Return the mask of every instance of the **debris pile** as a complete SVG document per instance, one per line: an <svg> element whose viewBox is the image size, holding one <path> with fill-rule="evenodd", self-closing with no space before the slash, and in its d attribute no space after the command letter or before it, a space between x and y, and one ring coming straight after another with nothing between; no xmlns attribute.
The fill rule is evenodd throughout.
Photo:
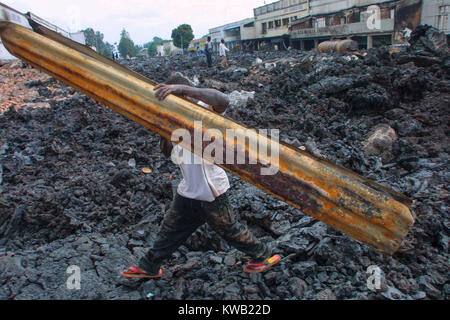
<svg viewBox="0 0 450 320"><path fill-rule="evenodd" d="M426 41L432 32L419 30L412 35L413 43L405 52L391 53L387 47L356 53L325 53L295 51L231 54L231 68L207 68L205 56L156 57L125 62L128 67L161 83L172 71L181 71L200 87L212 87L232 95L232 105L226 115L251 128L279 129L281 140L354 171L415 199L413 207L416 223L398 252L392 256L382 255L231 175L230 199L239 220L247 224L254 233L285 258L275 268L260 276L250 276L241 272L247 258L221 240L206 226L202 227L165 263L163 280L135 281L121 279L118 272L137 261L153 242L181 175L177 167L159 153L158 136L72 89L36 71L36 79L25 85L38 93L30 100L4 98L11 103L0 119L0 299L209 299L448 299L450 287L448 282L450 221L448 216L450 176L449 163L449 55L441 46L438 51ZM66 269L73 264L81 268L81 290L68 290ZM367 284L370 266L381 268L381 287L371 291ZM12 68L1 67L2 81L11 81ZM51 108L41 108L39 103L48 103Z"/></svg>

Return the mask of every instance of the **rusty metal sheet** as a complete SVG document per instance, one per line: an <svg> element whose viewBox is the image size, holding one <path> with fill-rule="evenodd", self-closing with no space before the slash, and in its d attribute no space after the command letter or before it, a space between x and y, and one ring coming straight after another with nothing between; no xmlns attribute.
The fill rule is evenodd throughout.
<svg viewBox="0 0 450 320"><path fill-rule="evenodd" d="M194 134L195 121L202 121L201 132L203 133L212 128L219 130L223 135L223 146L230 146L235 158L239 150L245 150L246 164L217 164L221 167L266 192L383 253L392 254L398 249L411 227L414 221L409 208L411 203L410 199L344 168L317 158L305 152L250 130L247 141L240 141L227 134L227 129L244 130L248 129L236 122L181 98L171 95L161 102L155 96L153 82L137 76L111 61L106 63L93 54L87 55L64 44L8 22L0 22L0 34L7 49L14 55L104 104L121 114L168 139L176 129L183 128ZM258 141L269 145L269 154L274 150L279 150L278 172L273 175L260 175L261 168L267 168L268 159L254 151L250 146ZM205 144L199 149L190 143L184 141L180 144L202 157Z"/></svg>

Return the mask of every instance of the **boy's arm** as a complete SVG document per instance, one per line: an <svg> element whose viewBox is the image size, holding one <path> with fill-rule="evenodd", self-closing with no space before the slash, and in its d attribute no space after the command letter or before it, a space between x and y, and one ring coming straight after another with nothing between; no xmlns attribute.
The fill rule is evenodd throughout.
<svg viewBox="0 0 450 320"><path fill-rule="evenodd" d="M219 91L214 89L204 88L197 88L185 85L172 85L160 84L155 87L156 93L156 97L160 100L164 99L170 94L185 96L190 97L194 99L199 100L209 105L213 106L214 111L221 113L225 112L229 105L229 99L227 95Z"/></svg>

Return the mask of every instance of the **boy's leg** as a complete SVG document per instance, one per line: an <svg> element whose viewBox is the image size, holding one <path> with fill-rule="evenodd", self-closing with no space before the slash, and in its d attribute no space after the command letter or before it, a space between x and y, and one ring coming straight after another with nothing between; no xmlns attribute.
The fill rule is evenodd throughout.
<svg viewBox="0 0 450 320"><path fill-rule="evenodd" d="M211 67L212 65L212 54L210 53L208 53L207 56L208 67Z"/></svg>
<svg viewBox="0 0 450 320"><path fill-rule="evenodd" d="M139 261L139 267L141 268L150 274L154 274L159 271L161 263L166 259L170 257L172 253L178 249L198 227L205 223L195 217L191 210L191 200L182 197L176 194L173 201L170 209L164 218L162 225L152 249L148 250L147 254Z"/></svg>
<svg viewBox="0 0 450 320"><path fill-rule="evenodd" d="M232 246L248 255L255 260L263 260L267 258L271 255L271 251L268 247L253 236L249 229L237 221L236 220L230 204L229 203L227 195L223 194L214 201L209 203L203 201L202 206L207 223L211 226L213 230L217 233Z"/></svg>

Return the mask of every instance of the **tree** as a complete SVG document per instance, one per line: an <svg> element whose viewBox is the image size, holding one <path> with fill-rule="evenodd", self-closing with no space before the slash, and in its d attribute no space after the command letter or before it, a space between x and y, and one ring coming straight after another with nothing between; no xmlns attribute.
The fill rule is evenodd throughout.
<svg viewBox="0 0 450 320"><path fill-rule="evenodd" d="M96 36L95 32L92 28L88 28L84 30L81 31L83 32L85 37L85 41L86 45L90 46L91 47L96 47Z"/></svg>
<svg viewBox="0 0 450 320"><path fill-rule="evenodd" d="M99 53L108 57L112 57L113 46L107 42L105 44L104 40L103 42L104 36L101 32L93 30L92 28L88 28L84 30L81 31L83 32L85 36L85 43L91 47L94 47Z"/></svg>
<svg viewBox="0 0 450 320"><path fill-rule="evenodd" d="M151 42L151 43L148 48L148 54L151 56L155 56L157 53L157 47L163 43L164 42Z"/></svg>
<svg viewBox="0 0 450 320"><path fill-rule="evenodd" d="M103 47L103 48L99 50L99 54L100 53L105 56L111 58L114 50L114 46L107 42L106 42Z"/></svg>
<svg viewBox="0 0 450 320"><path fill-rule="evenodd" d="M132 57L136 56L137 52L137 51L136 47L134 43L130 38L129 34L124 28L121 33L121 39L118 46L118 49L122 57L126 57L128 53L130 57Z"/></svg>
<svg viewBox="0 0 450 320"><path fill-rule="evenodd" d="M171 36L174 42L174 45L178 47L183 49L188 47L190 42L194 39L194 37L192 29L190 25L188 24L183 24L172 30L172 34Z"/></svg>
<svg viewBox="0 0 450 320"><path fill-rule="evenodd" d="M121 38L126 38L130 39L130 35L129 34L124 28L121 32Z"/></svg>

